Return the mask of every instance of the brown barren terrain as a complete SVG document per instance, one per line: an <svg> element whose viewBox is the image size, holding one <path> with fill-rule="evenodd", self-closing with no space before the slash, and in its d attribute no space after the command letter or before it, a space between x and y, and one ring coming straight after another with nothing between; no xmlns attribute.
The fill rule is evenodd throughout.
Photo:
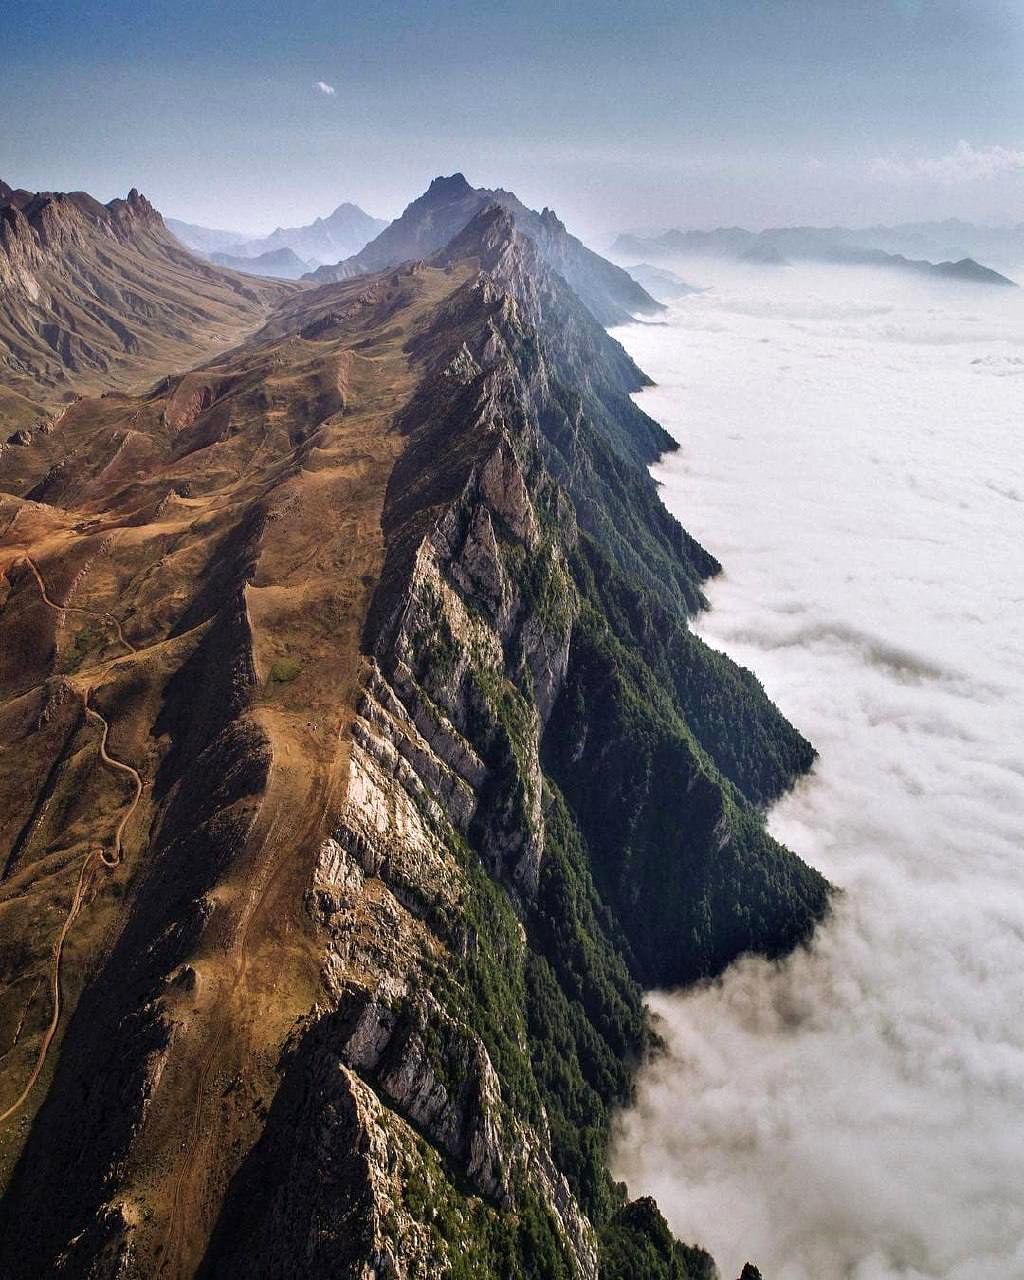
<svg viewBox="0 0 1024 1280"><path fill-rule="evenodd" d="M167 230L160 215L138 191L104 205L84 193L39 193L12 191L0 184L0 423L8 431L48 420L49 412L77 396L112 389L141 391L158 377L232 346L253 331L273 306L303 286L242 275L216 267L189 254Z"/></svg>
<svg viewBox="0 0 1024 1280"><path fill-rule="evenodd" d="M117 1212L133 1224L147 1274L175 1277L194 1273L228 1181L255 1139L273 1093L282 1043L315 1000L319 963L304 902L314 857L344 796L349 728L360 678L360 633L384 557L380 511L402 438L392 424L417 383L405 345L468 272L418 268L301 294L274 325L228 356L168 380L145 398L113 394L77 400L27 446L9 447L0 463L0 742L0 939L0 1176L9 1180L49 1091L40 1144L74 1101L77 1083L60 1080L61 1043L74 1036L77 1073L95 1051L81 1017L117 1024L130 1015L125 986L157 986L141 1106ZM22 1178L48 1156L26 1154ZM84 987L90 987L89 1014L77 1008Z"/></svg>

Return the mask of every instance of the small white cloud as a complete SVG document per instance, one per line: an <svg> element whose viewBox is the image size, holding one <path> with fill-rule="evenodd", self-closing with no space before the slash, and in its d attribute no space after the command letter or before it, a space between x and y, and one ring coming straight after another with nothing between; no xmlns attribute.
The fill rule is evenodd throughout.
<svg viewBox="0 0 1024 1280"><path fill-rule="evenodd" d="M333 96L337 93L335 87L321 80L314 82L313 88L318 92L326 96Z"/></svg>
<svg viewBox="0 0 1024 1280"><path fill-rule="evenodd" d="M948 184L955 184L987 180L1009 173L1024 172L1024 151L997 145L978 147L962 139L951 152L941 156L912 158L876 157L869 162L869 171L874 177L886 180L910 180L921 179Z"/></svg>

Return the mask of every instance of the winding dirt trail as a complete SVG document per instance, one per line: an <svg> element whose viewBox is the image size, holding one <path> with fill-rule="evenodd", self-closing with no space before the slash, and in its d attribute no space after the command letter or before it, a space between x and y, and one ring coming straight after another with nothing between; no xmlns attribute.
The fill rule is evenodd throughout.
<svg viewBox="0 0 1024 1280"><path fill-rule="evenodd" d="M60 978L61 962L67 937L82 908L97 862L109 868L117 867L122 859L123 834L141 799L143 788L142 778L134 767L109 754L107 747L110 725L104 716L89 704L91 685L81 690L85 716L101 725L99 752L100 760L109 767L128 776L133 784L133 797L123 813L115 831L111 856L102 846L90 850L83 859L72 901L54 948L51 987L53 1009L50 1022L41 1042L35 1066L21 1094L0 1116L0 1126L16 1113L28 1098L42 1071L59 1024L62 1007ZM48 594L44 580L34 561L26 552L24 558L36 580L43 602L59 613L70 611L103 618L113 625L121 644L130 652L137 652L136 647L125 637L120 623L112 614L76 606L58 604ZM116 659L104 664L99 674L104 675L114 663Z"/></svg>
<svg viewBox="0 0 1024 1280"><path fill-rule="evenodd" d="M84 607L57 603L48 594L45 583L38 568L30 555L24 550L23 556L36 580L42 599L50 608L59 613L74 612L103 619L113 626L117 634L119 642L130 652L137 652L137 648L125 636L120 622L111 612L92 610ZM112 663L108 663L103 669L104 674Z"/></svg>
<svg viewBox="0 0 1024 1280"><path fill-rule="evenodd" d="M103 762L114 769L124 773L131 779L134 789L133 799L123 813L114 834L114 851L110 858L102 847L99 854L102 863L109 867L115 867L121 862L123 833L141 799L143 787L141 776L134 767L110 755L106 746L110 728L109 723L102 714L88 704L88 691L82 696L85 714L101 724L101 737L99 747L99 755Z"/></svg>
<svg viewBox="0 0 1024 1280"><path fill-rule="evenodd" d="M85 894L88 875L92 867L93 855L91 850L83 860L71 906L64 922L54 950L54 962L51 977L51 989L53 1008L51 1020L43 1038L34 1068L21 1094L0 1116L0 1126L19 1110L31 1092L45 1064L49 1049L59 1023L61 1010L60 965L64 944L71 927L80 911Z"/></svg>

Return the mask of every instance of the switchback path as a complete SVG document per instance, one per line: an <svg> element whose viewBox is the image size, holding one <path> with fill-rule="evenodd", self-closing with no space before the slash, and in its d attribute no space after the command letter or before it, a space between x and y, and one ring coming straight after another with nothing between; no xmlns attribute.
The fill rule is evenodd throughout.
<svg viewBox="0 0 1024 1280"><path fill-rule="evenodd" d="M35 1066L21 1094L0 1116L0 1126L17 1112L29 1096L42 1071L60 1020L61 1008L60 970L64 947L69 932L82 907L97 861L111 869L121 863L123 834L141 799L143 788L142 778L134 767L109 754L107 748L110 726L105 717L88 703L92 688L88 686L81 691L85 716L102 726L99 750L100 760L109 767L128 776L132 781L134 790L132 799L122 815L114 834L113 853L109 855L102 845L90 850L83 858L74 894L55 946L51 977L52 1013L50 1022L41 1042ZM130 652L137 652L136 647L125 637L119 621L111 614L75 606L57 604L49 595L40 571L27 552L24 557L36 581L43 601L52 609L60 613L71 611L103 618L114 626L121 644ZM99 674L105 674L113 662L108 662Z"/></svg>
<svg viewBox="0 0 1024 1280"><path fill-rule="evenodd" d="M17 1112L30 1094L44 1066L50 1046L58 1026L61 1010L60 967L65 940L82 906L90 871L93 865L93 851L89 851L83 860L71 906L65 919L54 950L54 959L51 977L51 986L53 1009L50 1022L43 1038L34 1068L21 1094L0 1116L0 1126Z"/></svg>

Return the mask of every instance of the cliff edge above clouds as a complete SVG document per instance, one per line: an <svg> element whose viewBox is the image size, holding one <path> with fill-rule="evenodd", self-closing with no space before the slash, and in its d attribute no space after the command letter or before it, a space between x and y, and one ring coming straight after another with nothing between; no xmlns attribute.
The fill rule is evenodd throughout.
<svg viewBox="0 0 1024 1280"><path fill-rule="evenodd" d="M645 379L502 205L489 203L428 259L283 297L260 330L226 355L163 379L146 395L78 399L47 431L0 457L1 652L2 792L0 1030L7 1059L0 1105L0 1272L27 1276L478 1276L711 1278L714 1264L699 1248L674 1242L652 1200L628 1201L605 1168L610 1115L630 1097L634 1065L651 1044L641 987L711 977L746 949L777 955L806 940L829 904L827 883L768 835L759 810L812 762L813 749L774 708L753 676L704 646L686 625L717 562L663 510L645 464L672 442L629 398ZM55 954L63 1005L51 1040Z"/></svg>

